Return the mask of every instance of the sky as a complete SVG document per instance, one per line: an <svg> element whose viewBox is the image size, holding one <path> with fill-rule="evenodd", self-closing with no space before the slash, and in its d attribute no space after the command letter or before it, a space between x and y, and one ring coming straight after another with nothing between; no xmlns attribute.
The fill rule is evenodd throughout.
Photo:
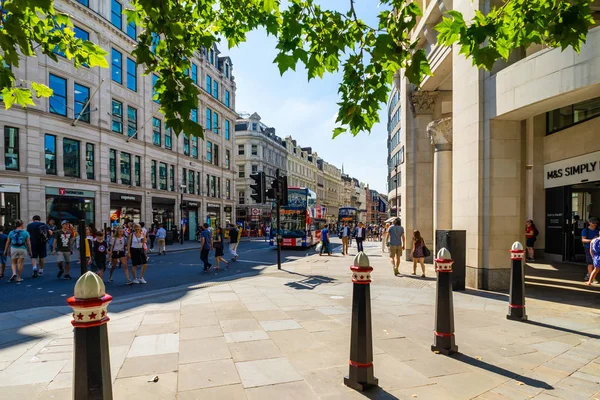
<svg viewBox="0 0 600 400"><path fill-rule="evenodd" d="M248 34L246 43L229 50L224 42L221 46L222 55L229 55L232 60L236 86L236 112L241 113L250 113L257 112L261 117L261 122L276 129L277 135L283 138L290 135L303 147L311 147L323 159L341 169L343 164L345 173L369 184L370 188L386 194L387 150L387 111L384 104L380 113L380 122L374 126L370 134L362 133L355 137L348 133L331 139L338 108L338 86L342 76L341 73L325 75L323 79L314 79L308 82L305 70L299 68L295 71L287 71L282 78L276 65L272 62L277 55L275 39L260 30ZM373 25L378 11L375 0L357 1L357 11L360 17ZM327 8L347 9L349 1L326 0Z"/></svg>

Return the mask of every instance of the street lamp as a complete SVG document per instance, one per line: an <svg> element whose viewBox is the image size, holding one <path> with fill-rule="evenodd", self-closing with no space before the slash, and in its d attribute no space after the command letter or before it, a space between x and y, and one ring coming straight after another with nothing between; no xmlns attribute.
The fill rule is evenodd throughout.
<svg viewBox="0 0 600 400"><path fill-rule="evenodd" d="M183 198L184 190L186 189L186 185L182 184L180 186L180 239L180 244L183 244L183 238L184 232L183 234L184 222L184 207Z"/></svg>

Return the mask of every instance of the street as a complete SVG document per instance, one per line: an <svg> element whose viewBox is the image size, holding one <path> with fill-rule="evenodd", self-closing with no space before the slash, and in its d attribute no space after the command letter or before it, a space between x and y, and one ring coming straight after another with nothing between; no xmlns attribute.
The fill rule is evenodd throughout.
<svg viewBox="0 0 600 400"><path fill-rule="evenodd" d="M277 263L277 254L276 249L261 241L249 241L240 243L238 250L239 257L237 261L230 263L229 270L222 264L219 271L215 271L214 251L211 252L210 261L214 267L209 273L203 273L198 249L170 252L165 257L150 253L150 261L145 277L148 283L129 286L125 285L125 277L122 267L114 270L113 283L108 283L108 270L105 275L106 291L116 299L126 296L136 296L141 292L145 293L187 284L193 285L211 280L237 276L257 274L264 268ZM44 269L44 276L31 279L31 264L29 259L28 264L24 267L22 283L7 283L10 276L10 268L8 264L4 280L0 282L0 313L38 307L57 306L65 306L67 298L73 295L73 288L79 276L80 264L73 260L71 267L72 281L55 278L58 268L56 262L48 262ZM314 252L314 248L307 250L282 250L282 263L298 259ZM232 258L226 250L225 260ZM73 259L78 260L76 252Z"/></svg>

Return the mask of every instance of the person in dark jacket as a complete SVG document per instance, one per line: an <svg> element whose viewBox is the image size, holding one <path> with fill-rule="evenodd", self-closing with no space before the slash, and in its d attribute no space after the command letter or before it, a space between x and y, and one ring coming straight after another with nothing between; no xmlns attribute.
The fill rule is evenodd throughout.
<svg viewBox="0 0 600 400"><path fill-rule="evenodd" d="M362 222L359 222L357 227L355 228L354 235L355 238L357 243L357 251L360 252L364 251L363 247L363 243L366 238L366 229L363 224Z"/></svg>

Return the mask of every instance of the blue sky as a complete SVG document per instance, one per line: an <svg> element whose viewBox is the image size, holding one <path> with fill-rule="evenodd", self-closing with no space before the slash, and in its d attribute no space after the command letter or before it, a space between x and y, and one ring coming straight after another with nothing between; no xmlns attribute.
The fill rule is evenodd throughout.
<svg viewBox="0 0 600 400"><path fill-rule="evenodd" d="M229 50L221 46L223 53L231 56L234 66L233 70L237 86L236 95L236 112L257 112L261 117L261 121L267 125L275 128L278 135L283 138L289 135L293 136L302 147L311 147L323 159L341 168L343 163L344 172L370 185L374 189L386 194L387 147L386 142L387 135L386 126L387 112L384 107L380 114L381 122L374 126L370 134L364 133L354 137L347 133L332 140L332 132L337 114L338 86L342 74L327 75L322 79L312 80L309 84L305 70L298 68L296 72L288 71L281 78L278 68L272 62L277 53L275 48L276 40L260 30L249 34L246 42L235 48ZM376 25L375 18L379 10L373 0L357 1L357 11L360 17L372 25ZM349 0L326 0L327 7L343 10L348 8Z"/></svg>

